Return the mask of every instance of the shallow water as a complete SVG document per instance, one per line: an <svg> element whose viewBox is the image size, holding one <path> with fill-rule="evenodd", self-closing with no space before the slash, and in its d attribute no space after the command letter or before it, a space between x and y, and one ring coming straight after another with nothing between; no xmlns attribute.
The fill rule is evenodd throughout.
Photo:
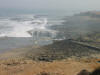
<svg viewBox="0 0 100 75"><path fill-rule="evenodd" d="M17 48L21 48L27 46L31 46L36 44L34 40L30 37L19 37L21 38L17 37L7 37L3 38L0 38L0 53L10 50ZM39 41L38 40L37 45L41 46L49 44L51 44L53 42L50 40L46 41Z"/></svg>

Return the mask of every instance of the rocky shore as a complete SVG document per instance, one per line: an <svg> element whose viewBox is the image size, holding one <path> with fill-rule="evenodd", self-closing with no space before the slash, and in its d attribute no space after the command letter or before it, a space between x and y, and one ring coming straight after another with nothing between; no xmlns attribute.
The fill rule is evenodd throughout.
<svg viewBox="0 0 100 75"><path fill-rule="evenodd" d="M64 40L58 41L54 41L54 43L52 44L47 45L43 46L36 45L32 46L27 46L23 48L20 48L6 52L2 54L0 54L0 75L75 75L78 73L83 69L87 69L87 70L91 71L100 66L100 24L100 19L99 15L100 12L88 12L84 13L81 13L65 19L65 23L64 21L63 24L58 26L52 26L51 28L56 30L61 31L61 36L63 36L67 38ZM60 37L59 35L58 37Z"/></svg>

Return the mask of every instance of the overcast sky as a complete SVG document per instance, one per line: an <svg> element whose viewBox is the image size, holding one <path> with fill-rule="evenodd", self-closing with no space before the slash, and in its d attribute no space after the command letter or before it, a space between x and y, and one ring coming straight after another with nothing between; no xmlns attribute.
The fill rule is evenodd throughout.
<svg viewBox="0 0 100 75"><path fill-rule="evenodd" d="M22 9L27 9L25 10L29 9L27 10L32 9L65 9L63 10L70 9L100 9L100 0L0 0L0 8L8 9L11 8L9 9L13 8Z"/></svg>

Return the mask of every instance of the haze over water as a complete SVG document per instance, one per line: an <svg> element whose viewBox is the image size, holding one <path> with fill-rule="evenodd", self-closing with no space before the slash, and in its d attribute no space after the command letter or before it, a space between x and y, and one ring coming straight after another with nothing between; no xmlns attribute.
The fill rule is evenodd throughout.
<svg viewBox="0 0 100 75"><path fill-rule="evenodd" d="M66 0L0 0L0 51L9 49L14 48L15 48L28 45L33 45L32 36L29 32L31 32L32 29L33 31L36 25L37 25L38 29L41 29L41 26L45 26L46 28L45 27L46 31L50 25L61 25L61 22L63 22L63 20L61 20L67 16L71 16L77 13L88 11L99 11L100 7L100 1L98 0ZM13 37L8 39L7 37ZM35 23L36 23L38 24L34 24ZM46 22L48 23L45 23ZM22 39L24 40L21 40Z"/></svg>

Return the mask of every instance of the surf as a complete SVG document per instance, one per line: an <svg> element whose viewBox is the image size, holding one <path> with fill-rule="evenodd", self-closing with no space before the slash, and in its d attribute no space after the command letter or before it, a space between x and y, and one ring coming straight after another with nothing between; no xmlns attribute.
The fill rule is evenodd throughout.
<svg viewBox="0 0 100 75"><path fill-rule="evenodd" d="M33 32L35 30L45 30L43 31L47 30L48 22L47 18L35 18L33 17L29 18L29 16L25 19L26 18L23 19L22 17L20 18L21 17L10 19L5 20L5 19L1 21L0 22L0 26L3 25L6 27L4 28L3 29L0 33L0 37L31 37L33 36L29 34L28 31L32 31Z"/></svg>

